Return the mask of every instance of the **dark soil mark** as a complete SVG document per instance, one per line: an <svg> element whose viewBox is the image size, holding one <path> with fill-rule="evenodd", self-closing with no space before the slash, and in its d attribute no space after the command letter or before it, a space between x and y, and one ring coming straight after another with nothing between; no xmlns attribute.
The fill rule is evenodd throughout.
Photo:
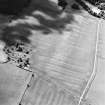
<svg viewBox="0 0 105 105"><path fill-rule="evenodd" d="M65 28L65 27L67 24L71 24L75 21L73 15L73 14L77 13L81 13L81 11L78 5L79 4L73 5L75 6L70 7L74 2L75 4L74 0L70 0L72 1L68 3L66 2L65 8L64 6L63 10L59 9L58 6L53 3L49 0L31 0L31 3L30 0L28 1L29 5L26 5L25 3L25 7L27 6L27 8L24 8L19 14L17 12L15 15L13 14L10 19L10 24L13 20L17 21L17 19L25 19L25 16L29 16L35 18L41 24L37 25L37 24L32 25L34 24L23 23L19 23L13 26L10 26L6 25L5 28L2 29L2 32L0 36L0 39L4 41L7 45L8 46L12 45L16 40L19 40L26 43L30 43L29 37L31 37L31 30L38 31L42 32L44 36L45 35L51 35L49 34L53 32L52 30L55 30L61 33L62 33ZM33 14L33 12L35 12L38 11L53 18L53 20L49 20L47 17L43 17L43 15L39 14ZM60 17L63 12L65 12L67 13L67 16L65 17ZM68 8L69 7L67 11L66 6L66 4ZM13 8L14 7L16 9L14 4ZM13 0L10 2L11 4ZM20 5L22 5L21 7L24 5L22 4ZM66 12L68 12L69 10L69 13ZM24 1L26 0L22 0ZM61 0L63 1L65 0ZM60 5L62 5L61 3ZM18 4L19 6L19 3ZM10 10L11 12L11 9Z"/></svg>

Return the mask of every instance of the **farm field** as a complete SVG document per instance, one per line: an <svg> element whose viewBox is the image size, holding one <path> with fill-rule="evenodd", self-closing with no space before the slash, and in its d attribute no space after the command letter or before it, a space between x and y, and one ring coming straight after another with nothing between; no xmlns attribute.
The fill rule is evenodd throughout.
<svg viewBox="0 0 105 105"><path fill-rule="evenodd" d="M52 32L50 34L49 30L45 31L46 35L42 32L38 30L37 32L34 28L31 29L31 34L29 37L30 40L35 49L31 57L31 66L29 70L20 69L13 64L8 63L0 64L0 105L56 105L81 105L84 98L88 99L93 105L97 99L96 105L105 105L100 102L104 102L104 97L98 100L97 98L98 94L104 93L103 86L104 78L99 78L102 76L104 77L104 56L105 56L104 40L105 38L103 34L104 33L103 28L105 25L104 21L96 18L83 11L83 13L78 13L73 15L75 20L67 24L65 24L66 28L59 30L59 25L62 25L60 20L58 26L56 27L55 23L51 26L47 25L43 23L44 25L49 26ZM19 20L21 23L19 29L26 27L27 31L31 26L25 26L23 21ZM53 19L50 17L46 17L48 16L37 11L37 12L33 14L40 14L49 19ZM34 20L34 22L28 21L27 23L35 24L39 23ZM59 31L53 30L58 27ZM30 15L29 19L33 19ZM66 15L62 14L62 17ZM63 20L66 21L68 20ZM43 27L42 28L43 31Z"/></svg>
<svg viewBox="0 0 105 105"><path fill-rule="evenodd" d="M87 95L87 98L91 104L98 105L104 105L105 103L105 99L104 101L105 97L105 72L103 68L104 68L105 62L103 59L99 59L98 62L97 73L95 78L92 84L92 86L91 86Z"/></svg>
<svg viewBox="0 0 105 105"><path fill-rule="evenodd" d="M90 100L92 104L97 105L104 105L105 103L105 69L104 71L105 66L104 68L105 62L105 34L104 36L105 30L104 31L105 25L105 21L104 20L101 22L99 36L100 34L99 41L99 47L98 56L97 71L95 79L93 82L91 87L87 95L87 98Z"/></svg>
<svg viewBox="0 0 105 105"><path fill-rule="evenodd" d="M31 76L31 74L25 71L23 71L10 64L5 64L7 65L3 64L5 65L0 64L0 104L3 105L9 105L7 104L14 105L18 105L20 101L25 89L26 89L27 85L27 84L30 80Z"/></svg>

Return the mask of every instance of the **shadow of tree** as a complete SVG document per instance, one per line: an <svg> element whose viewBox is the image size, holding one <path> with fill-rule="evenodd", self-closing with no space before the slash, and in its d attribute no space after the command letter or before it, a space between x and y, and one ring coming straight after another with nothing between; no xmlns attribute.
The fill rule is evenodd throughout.
<svg viewBox="0 0 105 105"><path fill-rule="evenodd" d="M35 18L39 23L40 24L29 24L26 22L22 23L24 22L16 22L18 23L12 26L6 25L2 32L1 36L0 37L1 41L2 40L9 46L15 43L17 39L18 40L19 40L26 43L30 43L29 37L32 35L31 32L31 30L39 31L43 33L43 35L51 35L49 34L53 32L52 30L56 30L57 32L62 33L64 29L65 29L67 24L71 24L74 20L73 14L77 12L77 13L81 13L81 10L77 10L76 12L72 10L70 10L70 11L66 16L62 17L62 15L64 12L67 13L66 11L63 11L56 6L58 5L56 5L52 2L48 0L33 0L30 4L30 6L28 8L24 9L24 11L18 16L13 17L13 20L10 22L15 21L17 21L19 19L24 21L25 17L27 16ZM39 11L37 12L40 12L35 14L35 12ZM48 19L48 17L51 17L51 19ZM44 14L45 16L41 15ZM70 7L70 4L69 5Z"/></svg>

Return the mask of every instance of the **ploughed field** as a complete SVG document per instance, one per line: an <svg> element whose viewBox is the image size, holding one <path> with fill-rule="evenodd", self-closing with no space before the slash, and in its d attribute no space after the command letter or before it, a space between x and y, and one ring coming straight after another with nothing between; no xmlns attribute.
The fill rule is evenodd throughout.
<svg viewBox="0 0 105 105"><path fill-rule="evenodd" d="M42 35L44 34L39 31L38 32L33 29L32 32L34 33L30 36L31 44L35 46L36 46L32 55L31 60L31 66L29 71L21 69L15 67L11 64L0 64L0 105L20 105L18 104L25 105L78 105L79 102L82 101L82 98L85 98L86 93L87 93L92 81L94 78L96 72L96 68L95 68L97 60L97 52L98 38L99 24L100 20L91 16L85 12L83 13L74 15L75 19L75 21L71 24L67 24L65 29L60 33L55 30L47 35Z"/></svg>
<svg viewBox="0 0 105 105"><path fill-rule="evenodd" d="M61 34L55 32L51 34L44 36L40 32L40 34L36 32L31 38L32 39L32 43L36 45L36 49L34 55L33 53L32 60L33 64L31 65L31 69L34 73L38 74L40 78L43 78L41 80L39 79L39 83L38 80L32 80L37 82L33 83L35 82L31 83L30 87L26 92L23 98L22 103L28 105L28 103L39 105L77 105L77 104L80 99L80 97L85 97L86 94L90 86L91 82L94 78L95 74L95 68L97 49L96 51L97 39L98 34L97 33L99 22L99 20L86 14L84 15L78 15L74 18L77 19L77 23L74 22L72 25L68 25L69 28L66 30ZM48 86L42 82L44 79L48 81ZM67 92L71 93L65 96L66 92ZM63 89L63 94L62 92ZM62 100L67 100L65 101Z"/></svg>

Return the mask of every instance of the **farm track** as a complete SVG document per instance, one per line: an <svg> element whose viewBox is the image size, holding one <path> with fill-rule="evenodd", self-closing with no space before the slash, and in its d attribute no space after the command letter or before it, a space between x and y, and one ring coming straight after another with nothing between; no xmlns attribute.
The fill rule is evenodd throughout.
<svg viewBox="0 0 105 105"><path fill-rule="evenodd" d="M99 41L99 37L100 25L102 20L99 20L99 24L98 22L96 37L97 36L96 42L96 46L95 49L96 47L94 58L93 71L90 77L84 90L80 98L79 103L78 105L80 105L82 100L83 99L84 99L86 95L89 90L90 87L92 83L95 78L97 69L96 66L97 68L97 59L98 55Z"/></svg>

